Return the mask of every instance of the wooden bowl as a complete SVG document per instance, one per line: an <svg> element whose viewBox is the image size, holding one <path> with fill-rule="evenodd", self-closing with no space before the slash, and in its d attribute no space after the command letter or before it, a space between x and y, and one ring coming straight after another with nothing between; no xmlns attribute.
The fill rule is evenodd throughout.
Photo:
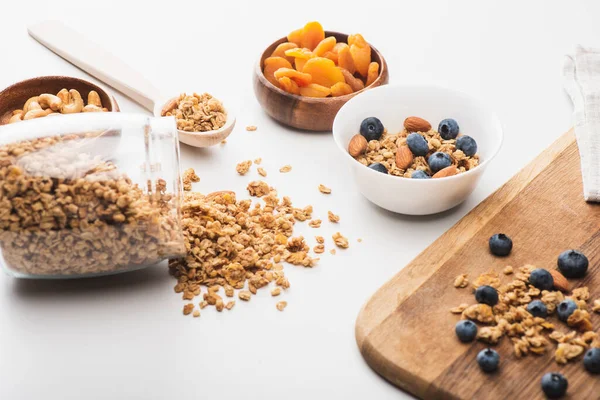
<svg viewBox="0 0 600 400"><path fill-rule="evenodd" d="M116 100L100 87L90 82L78 78L62 76L42 76L18 82L8 87L0 92L0 125L6 124L10 118L13 110L21 109L29 98L43 94L48 93L56 95L62 88L78 90L86 102L87 96L91 90L95 90L99 95L103 106L112 112L118 112L119 108Z"/></svg>
<svg viewBox="0 0 600 400"><path fill-rule="evenodd" d="M300 129L312 131L331 131L336 114L345 103L353 97L371 88L387 84L389 80L389 74L386 62L380 52L372 46L372 61L378 62L380 66L379 75L372 84L360 91L347 95L338 97L316 98L307 97L291 94L271 84L264 76L262 69L265 59L269 57L278 45L288 41L287 37L283 37L272 44L264 51L255 67L253 82L255 96L267 114L276 120L285 125ZM348 35L336 32L326 31L325 36L334 36L338 42L343 42L347 43Z"/></svg>

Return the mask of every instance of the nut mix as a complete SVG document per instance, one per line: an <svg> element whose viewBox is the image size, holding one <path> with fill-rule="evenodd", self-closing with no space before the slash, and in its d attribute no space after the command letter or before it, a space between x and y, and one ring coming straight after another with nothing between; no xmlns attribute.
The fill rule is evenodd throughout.
<svg viewBox="0 0 600 400"><path fill-rule="evenodd" d="M458 124L452 119L446 119L440 122L437 131L433 129L428 121L418 117L409 117L404 122L404 129L398 134L389 134L379 119L370 116L361 122L360 133L352 137L348 146L348 153L362 164L376 171L400 177L418 179L441 178L463 173L479 165L479 157L477 153L477 145L471 137L460 133Z"/></svg>
<svg viewBox="0 0 600 400"><path fill-rule="evenodd" d="M110 162L89 154L84 151L99 135L89 134L47 137L0 146L0 245L5 262L10 270L24 275L43 276L59 276L107 273L156 262L166 257L185 252L177 217L173 212L173 195L166 193L166 182L161 179L154 183L149 181L147 190L143 190Z"/></svg>
<svg viewBox="0 0 600 400"><path fill-rule="evenodd" d="M176 118L177 128L182 131L193 132L203 132L215 130L224 126L227 120L227 113L222 103L217 99L207 93L200 95L196 93L189 95L183 93L177 98L171 99L164 107L161 112L161 116L173 116Z"/></svg>
<svg viewBox="0 0 600 400"><path fill-rule="evenodd" d="M103 107L99 94L95 91L90 91L87 98L87 105L85 104L80 92L74 89L69 90L63 89L55 95L47 93L32 97L27 100L22 109L14 110L7 121L2 121L9 124L21 121L49 116L87 112L106 112L109 110Z"/></svg>
<svg viewBox="0 0 600 400"><path fill-rule="evenodd" d="M287 37L287 42L281 43L263 63L263 73L266 79L275 86L289 93L302 96L319 98L344 96L363 89L373 83L379 75L380 65L376 62L372 62L371 53L371 48L361 34L348 35L348 43L338 42L334 36L326 37L320 22L309 22L302 28L291 32Z"/></svg>

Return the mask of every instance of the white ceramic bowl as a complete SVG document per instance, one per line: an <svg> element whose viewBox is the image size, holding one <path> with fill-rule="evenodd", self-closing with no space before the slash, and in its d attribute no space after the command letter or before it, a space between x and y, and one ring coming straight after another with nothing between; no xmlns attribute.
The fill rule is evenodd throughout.
<svg viewBox="0 0 600 400"><path fill-rule="evenodd" d="M471 194L488 165L500 149L503 137L502 127L496 115L482 105L477 99L455 90L440 87L420 85L388 85L372 89L348 101L339 111L334 121L333 128L334 139L353 173L360 192L369 200L381 207L394 212L412 215L424 215L438 213L454 207L462 202ZM388 131L393 133L402 131L405 118L412 116L417 116L428 120L436 130L441 119L454 118L459 124L461 133L471 136L477 141L481 164L470 171L450 177L424 180L402 178L375 171L359 163L349 155L347 150L351 137L358 133L362 120L371 116L379 118Z"/></svg>

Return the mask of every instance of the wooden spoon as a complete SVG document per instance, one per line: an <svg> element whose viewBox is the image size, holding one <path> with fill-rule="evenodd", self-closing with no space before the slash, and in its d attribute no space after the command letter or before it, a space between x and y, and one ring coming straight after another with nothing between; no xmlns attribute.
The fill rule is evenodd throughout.
<svg viewBox="0 0 600 400"><path fill-rule="evenodd" d="M44 21L28 27L28 33L37 41L61 57L105 83L113 87L153 113L156 117L160 117L163 108L174 96L164 96L148 81L139 73L101 47L89 41L78 32L57 21ZM217 130L202 132L190 132L178 130L180 142L197 147L208 147L219 143L232 133L236 120L233 112L226 107L227 115L227 120L224 126Z"/></svg>

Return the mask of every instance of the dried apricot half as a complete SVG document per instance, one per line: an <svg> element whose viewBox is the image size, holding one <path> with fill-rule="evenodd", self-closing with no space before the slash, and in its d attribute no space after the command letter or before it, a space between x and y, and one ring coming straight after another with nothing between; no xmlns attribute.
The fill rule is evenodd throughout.
<svg viewBox="0 0 600 400"><path fill-rule="evenodd" d="M300 87L300 95L308 97L316 97L321 98L329 96L331 93L331 89L327 87L317 84L312 83L304 87Z"/></svg>
<svg viewBox="0 0 600 400"><path fill-rule="evenodd" d="M367 78L368 68L371 61L371 49L369 45L360 45L356 42L350 46L350 52L352 56L356 70L361 75Z"/></svg>
<svg viewBox="0 0 600 400"><path fill-rule="evenodd" d="M321 57L327 52L332 50L336 43L336 38L332 36L331 36L324 39L317 45L313 51L313 52L317 57Z"/></svg>
<svg viewBox="0 0 600 400"><path fill-rule="evenodd" d="M293 63L293 57L289 57L285 55L285 51L299 47L295 43L291 42L285 42L278 45L271 55L271 57L280 57L285 58L291 63Z"/></svg>
<svg viewBox="0 0 600 400"><path fill-rule="evenodd" d="M291 68L280 68L274 72L275 78L279 79L283 77L287 77L293 80L300 86L306 86L310 84L312 80L311 74L300 72Z"/></svg>
<svg viewBox="0 0 600 400"><path fill-rule="evenodd" d="M299 95L300 93L299 87L296 82L292 80L289 77L285 76L283 77L278 79L279 85L279 87L283 90L292 94L294 94Z"/></svg>
<svg viewBox="0 0 600 400"><path fill-rule="evenodd" d="M306 74L310 74L312 77L312 83L318 84L329 88L339 82L345 82L344 77L341 71L332 60L321 57L314 57L316 58L309 59L304 66L302 72Z"/></svg>
<svg viewBox="0 0 600 400"><path fill-rule="evenodd" d="M298 46L302 43L303 28L301 28L291 32L291 33L287 35L288 42L292 42L297 44Z"/></svg>
<svg viewBox="0 0 600 400"><path fill-rule="evenodd" d="M354 61L349 48L346 44L346 46L342 47L338 50L338 66L347 70L353 75L356 69Z"/></svg>
<svg viewBox="0 0 600 400"><path fill-rule="evenodd" d="M300 43L302 47L312 50L325 38L324 30L319 22L314 21L306 24L303 29L302 34L301 43Z"/></svg>
<svg viewBox="0 0 600 400"><path fill-rule="evenodd" d="M276 86L278 86L278 82L274 74L278 69L283 68L293 68L289 61L284 58L280 57L270 57L264 60L264 68L263 72L266 79L271 83Z"/></svg>
<svg viewBox="0 0 600 400"><path fill-rule="evenodd" d="M379 64L376 62L372 62L369 64L367 76L366 85L367 86L371 85L377 78L379 73Z"/></svg>
<svg viewBox="0 0 600 400"><path fill-rule="evenodd" d="M331 93L333 97L336 97L345 95L353 93L353 91L350 85L344 82L339 82L337 83L331 87Z"/></svg>

